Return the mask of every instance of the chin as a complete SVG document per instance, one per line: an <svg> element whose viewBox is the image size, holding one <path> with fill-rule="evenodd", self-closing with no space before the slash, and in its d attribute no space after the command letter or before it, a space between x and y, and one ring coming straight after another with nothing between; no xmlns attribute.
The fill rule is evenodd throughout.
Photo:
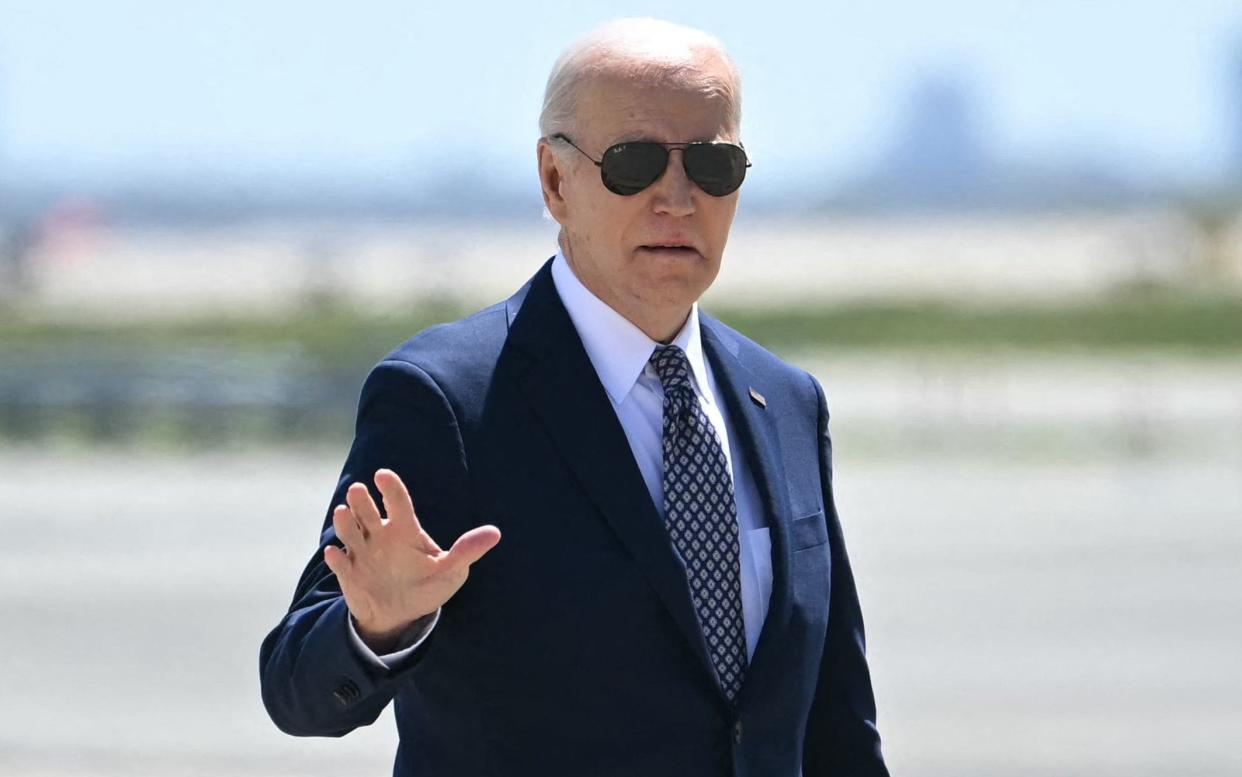
<svg viewBox="0 0 1242 777"><path fill-rule="evenodd" d="M687 307L697 301L710 285L711 278L702 278L701 274L665 275L649 283L642 296L649 304L663 308Z"/></svg>

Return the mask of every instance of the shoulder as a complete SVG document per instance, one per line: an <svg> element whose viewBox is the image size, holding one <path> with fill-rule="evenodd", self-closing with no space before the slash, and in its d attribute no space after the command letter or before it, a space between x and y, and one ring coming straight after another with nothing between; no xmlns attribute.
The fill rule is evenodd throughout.
<svg viewBox="0 0 1242 777"><path fill-rule="evenodd" d="M456 321L434 325L412 336L385 355L379 363L392 362L414 364L431 373L438 373L449 379L458 373L490 363L494 363L504 342L508 327L505 305L502 301Z"/></svg>
<svg viewBox="0 0 1242 777"><path fill-rule="evenodd" d="M410 399L415 399L415 394L435 396L438 404L453 406L453 411L460 411L462 403L483 395L490 382L506 338L508 322L503 301L459 320L432 326L414 335L391 350L373 366L364 383L364 399L371 389L388 393L396 392Z"/></svg>

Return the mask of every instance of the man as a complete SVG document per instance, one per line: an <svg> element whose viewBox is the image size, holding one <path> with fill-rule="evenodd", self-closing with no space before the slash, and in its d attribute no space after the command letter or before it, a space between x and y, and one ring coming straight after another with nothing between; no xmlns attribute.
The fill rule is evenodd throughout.
<svg viewBox="0 0 1242 777"><path fill-rule="evenodd" d="M748 163L739 140L738 75L717 41L702 33L649 19L612 23L572 47L559 59L548 82L537 154L545 205L561 227L557 254L512 298L458 322L429 329L401 345L372 370L361 391L356 432L316 553L302 575L290 610L261 646L263 700L276 725L293 735L339 736L373 721L393 698L400 737L396 775L755 775L765 777L884 775L858 602L833 499L827 410L817 382L698 310L697 300L716 277Z"/></svg>

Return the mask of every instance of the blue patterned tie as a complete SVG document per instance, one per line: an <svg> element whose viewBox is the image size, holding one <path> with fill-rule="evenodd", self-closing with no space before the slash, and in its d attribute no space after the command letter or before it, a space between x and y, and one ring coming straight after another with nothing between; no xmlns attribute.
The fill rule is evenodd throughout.
<svg viewBox="0 0 1242 777"><path fill-rule="evenodd" d="M742 684L747 658L741 601L738 529L732 479L719 436L701 408L691 382L690 367L685 353L675 345L657 346L649 361L659 377L664 391L663 420L664 507L669 535L685 562L691 596L711 658L726 697L733 702Z"/></svg>

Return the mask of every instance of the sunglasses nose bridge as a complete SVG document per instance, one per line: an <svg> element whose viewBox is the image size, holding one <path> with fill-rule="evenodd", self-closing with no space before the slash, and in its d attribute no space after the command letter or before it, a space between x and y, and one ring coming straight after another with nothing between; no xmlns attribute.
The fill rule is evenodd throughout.
<svg viewBox="0 0 1242 777"><path fill-rule="evenodd" d="M659 173L654 182L657 182L665 176L670 166L674 164L673 152L683 152L685 146L671 145L663 145L664 155L663 164L660 168ZM680 165L684 170L684 155L681 156L682 161Z"/></svg>
<svg viewBox="0 0 1242 777"><path fill-rule="evenodd" d="M656 209L684 214L694 211L694 190L697 185L691 178L684 162L684 145L671 145L666 148L667 156L664 168L651 186L657 196L655 204ZM678 158L673 158L676 152Z"/></svg>

